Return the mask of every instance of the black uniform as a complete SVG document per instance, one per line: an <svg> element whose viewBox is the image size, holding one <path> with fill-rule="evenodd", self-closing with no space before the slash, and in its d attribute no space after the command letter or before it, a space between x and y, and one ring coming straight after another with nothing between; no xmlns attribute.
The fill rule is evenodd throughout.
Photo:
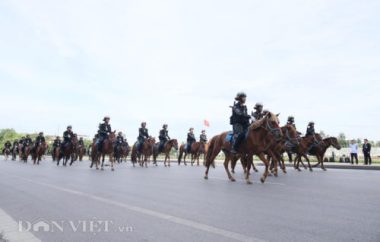
<svg viewBox="0 0 380 242"><path fill-rule="evenodd" d="M45 137L43 136L38 136L36 137L35 146L36 146L40 143L45 143Z"/></svg>
<svg viewBox="0 0 380 242"><path fill-rule="evenodd" d="M108 136L108 134L112 132L112 130L110 124L104 123L103 123L99 125L98 133L99 137L97 144L98 151L101 151L103 143L103 142Z"/></svg>
<svg viewBox="0 0 380 242"><path fill-rule="evenodd" d="M19 142L18 141L14 141L13 144L12 150L16 149L14 148L18 149Z"/></svg>
<svg viewBox="0 0 380 242"><path fill-rule="evenodd" d="M10 141L6 141L6 144L5 142L4 147L9 149L13 146L12 145Z"/></svg>
<svg viewBox="0 0 380 242"><path fill-rule="evenodd" d="M206 134L201 134L200 137L200 142L205 143L207 143L208 139L207 141L207 137Z"/></svg>
<svg viewBox="0 0 380 242"><path fill-rule="evenodd" d="M191 151L191 147L194 142L196 142L196 139L193 133L189 132L187 135L187 153L190 153Z"/></svg>
<svg viewBox="0 0 380 242"><path fill-rule="evenodd" d="M233 126L234 139L233 146L233 150L236 151L240 145L244 138L246 133L249 126L249 121L250 117L247 112L247 107L239 102L238 102L236 103L235 103L232 109L232 114L230 122Z"/></svg>
<svg viewBox="0 0 380 242"><path fill-rule="evenodd" d="M364 143L362 148L365 160L364 163L366 165L371 165L372 162L370 153L371 151L371 144L369 143L365 144Z"/></svg>
<svg viewBox="0 0 380 242"><path fill-rule="evenodd" d="M261 117L262 119L264 115L263 112L256 111L251 113L252 118L252 122L254 122L261 119Z"/></svg>
<svg viewBox="0 0 380 242"><path fill-rule="evenodd" d="M74 135L75 134L71 131L66 130L63 134L63 142L61 144L61 153L63 154L64 149L65 145L71 142L71 139Z"/></svg>
<svg viewBox="0 0 380 242"><path fill-rule="evenodd" d="M306 136L314 136L315 135L315 131L314 126L310 126L310 125L307 127Z"/></svg>
<svg viewBox="0 0 380 242"><path fill-rule="evenodd" d="M122 135L118 135L116 139L117 143L117 145L123 144L124 142L124 137Z"/></svg>
<svg viewBox="0 0 380 242"><path fill-rule="evenodd" d="M143 144L145 141L145 139L149 138L149 136L148 129L146 128L141 127L140 129L139 127L139 135L137 139L138 139L138 150L141 151Z"/></svg>
<svg viewBox="0 0 380 242"><path fill-rule="evenodd" d="M59 139L55 139L53 143L53 148L59 147L61 144L61 140Z"/></svg>
<svg viewBox="0 0 380 242"><path fill-rule="evenodd" d="M28 137L24 139L22 145L22 152L26 151L25 150L25 147L31 145L32 143L32 139L29 137Z"/></svg>
<svg viewBox="0 0 380 242"><path fill-rule="evenodd" d="M169 139L170 141L170 138L168 134L168 130L166 129L162 129L161 131L160 129L159 138L160 143L159 146L159 150L160 152L163 148L165 144Z"/></svg>
<svg viewBox="0 0 380 242"><path fill-rule="evenodd" d="M81 139L78 141L78 145L84 147L84 143L83 139Z"/></svg>

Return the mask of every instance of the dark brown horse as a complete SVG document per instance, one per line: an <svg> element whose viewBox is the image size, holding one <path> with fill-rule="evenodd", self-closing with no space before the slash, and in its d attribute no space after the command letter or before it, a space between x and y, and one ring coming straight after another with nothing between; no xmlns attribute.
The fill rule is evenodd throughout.
<svg viewBox="0 0 380 242"><path fill-rule="evenodd" d="M12 149L12 159L13 161L17 159L18 151L18 146L13 146Z"/></svg>
<svg viewBox="0 0 380 242"><path fill-rule="evenodd" d="M137 143L135 143L132 149L131 159L134 167L136 163L138 159L138 161L141 167L143 167L145 163L145 167L147 167L147 164L148 160L153 153L153 148L156 142L155 139L156 138L150 137L146 139L142 145L142 148L140 153L137 148Z"/></svg>
<svg viewBox="0 0 380 242"><path fill-rule="evenodd" d="M125 162L130 152L130 147L128 143L127 142L123 142L122 144L116 146L115 148L114 157L116 161L120 164L123 160L124 158L125 160Z"/></svg>
<svg viewBox="0 0 380 242"><path fill-rule="evenodd" d="M25 145L24 149L22 144L20 144L19 147L19 155L20 161L24 161L24 163L27 163L28 158L30 154L32 144Z"/></svg>
<svg viewBox="0 0 380 242"><path fill-rule="evenodd" d="M89 155L91 162L90 168L91 168L95 165L97 170L99 169L100 161L100 160L98 156L97 146L96 143L96 139L94 139L91 145L88 150L90 151Z"/></svg>
<svg viewBox="0 0 380 242"><path fill-rule="evenodd" d="M39 163L44 155L47 148L47 144L45 142L41 142L37 144L33 149L32 155L33 163L39 165Z"/></svg>
<svg viewBox="0 0 380 242"><path fill-rule="evenodd" d="M326 169L324 166L324 156L328 148L331 146L338 150L342 149L341 148L341 146L338 141L337 138L333 137L331 137L323 139L323 142L319 143L320 144L310 150L309 154L313 156L316 156L319 162L311 167L317 167L320 163L323 170L327 170Z"/></svg>
<svg viewBox="0 0 380 242"><path fill-rule="evenodd" d="M310 160L308 159L307 154L312 144L313 145L315 142L315 138L312 136L308 136L306 137L302 137L299 143L299 145L292 148L292 153L294 153L296 154L296 158L294 160L294 168L299 171L301 171L299 167L299 163L301 162L305 169L307 169L305 165L303 163L301 159L303 157L305 158L308 163L309 170L312 171L312 168L310 164Z"/></svg>
<svg viewBox="0 0 380 242"><path fill-rule="evenodd" d="M9 155L11 155L11 149L7 147L6 146L3 150L3 153L5 160L8 160Z"/></svg>
<svg viewBox="0 0 380 242"><path fill-rule="evenodd" d="M114 147L116 139L116 131L112 131L108 136L103 142L102 148L100 153L99 156L99 160L101 155L102 161L101 166L101 170L104 170L104 166L105 156L108 155L110 164L111 164L111 171L114 171Z"/></svg>
<svg viewBox="0 0 380 242"><path fill-rule="evenodd" d="M252 183L249 178L253 155L257 155L262 160L265 165L265 172L261 178L261 182L264 182L269 173L269 162L265 156L266 151L273 157L275 157L270 148L282 137L282 133L277 115L269 112L260 120L250 125L247 131L246 139L243 141L238 150L238 154L247 162L247 170L245 174L245 178L248 185ZM209 144L209 149L206 156L206 169L204 178L208 179L209 168L218 154L223 151L225 155L225 159L224 166L229 179L235 181L228 168L228 164L234 155L230 152L231 148L231 143L226 138L229 132L225 132L212 138Z"/></svg>
<svg viewBox="0 0 380 242"><path fill-rule="evenodd" d="M58 160L60 153L60 146L58 146L54 148L53 146L52 155L52 160L54 161Z"/></svg>
<svg viewBox="0 0 380 242"><path fill-rule="evenodd" d="M69 159L71 159L70 166L74 162L74 158L75 150L76 147L78 142L77 135L75 134L71 137L70 142L66 143L63 148L60 149L61 151L59 154L57 161L57 166L59 166L60 160L63 159L63 166L66 166ZM63 149L62 151L61 149Z"/></svg>
<svg viewBox="0 0 380 242"><path fill-rule="evenodd" d="M166 164L168 161L168 165L170 168L170 153L173 147L176 150L178 150L178 141L175 139L171 139L165 143L163 148L162 151L159 151L159 147L160 143L158 143L154 146L153 153L153 160L155 165L157 166L157 158L160 153L164 153L165 155L164 164L165 168L167 166Z"/></svg>
<svg viewBox="0 0 380 242"><path fill-rule="evenodd" d="M192 166L195 162L196 159L197 161L198 167L199 165L199 158L201 154L205 154L206 148L206 147L205 143L201 142L195 142L191 145L190 149L190 153L188 153L187 149L186 148L186 144L183 144L180 146L178 160L178 165L180 165L183 156L183 161L185 165L187 165L186 158L188 154L192 155L191 156L191 164Z"/></svg>
<svg viewBox="0 0 380 242"><path fill-rule="evenodd" d="M78 145L77 149L76 150L79 161L82 161L83 159L83 157L86 153L86 147L85 149L84 145Z"/></svg>

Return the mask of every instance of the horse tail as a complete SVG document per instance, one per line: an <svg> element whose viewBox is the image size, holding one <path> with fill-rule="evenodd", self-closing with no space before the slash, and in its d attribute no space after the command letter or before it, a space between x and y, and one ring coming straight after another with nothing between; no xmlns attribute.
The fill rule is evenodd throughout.
<svg viewBox="0 0 380 242"><path fill-rule="evenodd" d="M184 150L183 146L180 146L178 159L178 163L180 163L183 155Z"/></svg>
<svg viewBox="0 0 380 242"><path fill-rule="evenodd" d="M212 163L211 157L214 151L215 144L218 136L214 136L209 142L208 144L208 148L205 159L205 164L206 166Z"/></svg>

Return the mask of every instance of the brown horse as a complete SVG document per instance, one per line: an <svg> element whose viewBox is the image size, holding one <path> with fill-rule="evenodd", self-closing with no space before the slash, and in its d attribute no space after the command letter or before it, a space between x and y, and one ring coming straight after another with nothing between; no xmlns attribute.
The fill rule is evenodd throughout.
<svg viewBox="0 0 380 242"><path fill-rule="evenodd" d="M153 152L153 148L156 142L155 143L155 138L151 137L150 137L146 139L142 145L142 149L140 153L137 148L137 143L135 143L132 149L131 159L134 167L136 163L138 159L138 161L141 167L143 167L145 162L145 167L147 167L147 163L150 156L152 156ZM142 157L143 155L143 159Z"/></svg>
<svg viewBox="0 0 380 242"><path fill-rule="evenodd" d="M85 149L84 145L78 145L77 149L76 150L79 161L82 161L83 159L83 157L86 153L86 147Z"/></svg>
<svg viewBox="0 0 380 242"><path fill-rule="evenodd" d="M41 159L45 153L45 152L47 148L47 144L45 142L41 142L37 144L38 145L34 147L33 150L32 154L33 164L35 164L39 165L39 163L41 160Z"/></svg>
<svg viewBox="0 0 380 242"><path fill-rule="evenodd" d="M98 156L97 146L96 143L96 139L94 139L91 145L88 150L92 152L89 153L89 155L91 162L90 168L92 168L94 164L95 165L97 170L99 169L100 161L100 160Z"/></svg>
<svg viewBox="0 0 380 242"><path fill-rule="evenodd" d="M260 120L250 125L247 131L246 139L243 141L238 150L238 154L242 156L247 163L247 170L245 174L245 178L248 185L252 183L249 178L253 155L257 155L262 160L265 165L265 172L261 178L261 182L264 182L269 173L269 162L265 156L266 151L273 157L275 157L271 149L272 146L282 137L282 133L277 115L269 112ZM212 138L209 144L209 149L206 156L206 169L204 178L208 179L209 168L212 163L221 150L224 152L225 156L224 166L229 179L235 181L228 168L228 164L234 155L230 152L231 148L231 143L226 138L229 132L225 132Z"/></svg>
<svg viewBox="0 0 380 242"><path fill-rule="evenodd" d="M187 149L186 148L186 144L183 144L180 146L178 160L178 165L180 165L183 156L183 161L185 165L187 165L186 158L188 154L192 155L191 156L191 164L192 166L195 162L196 159L197 161L198 167L199 165L199 159L200 155L205 153L206 149L206 147L205 143L201 142L195 142L191 145L190 149L190 153L188 153Z"/></svg>
<svg viewBox="0 0 380 242"><path fill-rule="evenodd" d="M333 137L331 137L323 139L323 142L319 143L320 144L310 150L310 155L315 156L317 157L318 161L319 162L311 167L316 167L320 164L321 164L321 168L326 171L326 169L324 166L324 156L328 148L331 146L338 150L342 149L341 148L341 146L338 141L337 138Z"/></svg>
<svg viewBox="0 0 380 242"><path fill-rule="evenodd" d="M63 159L63 166L66 166L69 159L71 159L70 166L74 162L74 158L75 148L76 147L78 142L77 135L75 134L71 137L70 142L66 143L62 150L60 148L61 152L59 154L57 161L57 166L59 166L60 160Z"/></svg>
<svg viewBox="0 0 380 242"><path fill-rule="evenodd" d="M283 173L287 173L286 172L285 162L283 158L283 153L287 152L291 152L291 149L299 145L301 138L296 130L293 125L288 125L281 127L281 129L284 135L282 139L273 147L273 152L277 157L277 159L274 159L268 155L267 160L272 161L271 164L271 170L274 174L276 176L278 175L277 168L277 164L276 160L280 161L279 162L280 168L282 169Z"/></svg>
<svg viewBox="0 0 380 242"><path fill-rule="evenodd" d="M153 160L155 165L157 166L157 158L160 153L164 153L165 154L164 165L166 168L166 162L168 162L168 166L170 167L170 153L172 148L175 148L173 149L178 150L178 141L175 139L171 139L165 143L162 151L159 151L159 147L160 143L158 143L154 146L153 151Z"/></svg>
<svg viewBox="0 0 380 242"><path fill-rule="evenodd" d="M110 164L111 162L111 171L114 171L114 147L116 139L116 131L112 131L108 136L103 142L101 152L99 152L99 159L102 158L101 169L102 170L104 170L104 166L105 156L108 155L109 159Z"/></svg>
<svg viewBox="0 0 380 242"><path fill-rule="evenodd" d="M301 171L299 168L299 163L301 162L304 168L307 169L305 165L303 163L301 159L303 157L305 158L308 163L309 170L312 171L312 168L310 164L310 160L308 159L307 154L312 144L315 143L315 137L311 136L306 136L308 137L302 137L299 143L299 145L292 148L292 153L294 153L296 154L296 158L294 160L294 168L299 171Z"/></svg>

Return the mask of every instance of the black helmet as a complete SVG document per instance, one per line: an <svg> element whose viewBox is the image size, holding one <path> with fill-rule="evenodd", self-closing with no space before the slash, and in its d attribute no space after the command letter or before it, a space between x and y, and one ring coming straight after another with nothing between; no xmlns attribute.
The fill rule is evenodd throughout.
<svg viewBox="0 0 380 242"><path fill-rule="evenodd" d="M164 129L168 127L167 123L166 125L165 123L163 126Z"/></svg>
<svg viewBox="0 0 380 242"><path fill-rule="evenodd" d="M263 104L259 102L255 104L254 109L258 109L259 107L262 108L263 106Z"/></svg>
<svg viewBox="0 0 380 242"><path fill-rule="evenodd" d="M141 126L147 125L146 124L145 120L144 122L141 123Z"/></svg>
<svg viewBox="0 0 380 242"><path fill-rule="evenodd" d="M110 120L110 117L109 116L105 116L103 119L103 121L106 121L107 119Z"/></svg>
<svg viewBox="0 0 380 242"><path fill-rule="evenodd" d="M43 135L43 132L40 132L39 135Z"/></svg>
<svg viewBox="0 0 380 242"><path fill-rule="evenodd" d="M58 136L56 136L56 139L60 139L60 137Z"/></svg>
<svg viewBox="0 0 380 242"><path fill-rule="evenodd" d="M312 122L311 120L309 123L310 126L313 126L314 124L313 120Z"/></svg>
<svg viewBox="0 0 380 242"><path fill-rule="evenodd" d="M288 122L294 122L294 117L293 116L289 116L288 118Z"/></svg>
<svg viewBox="0 0 380 242"><path fill-rule="evenodd" d="M122 135L122 134L121 130L119 133L118 131L118 135Z"/></svg>
<svg viewBox="0 0 380 242"><path fill-rule="evenodd" d="M72 129L72 126L70 124L68 127L67 125L67 129Z"/></svg>
<svg viewBox="0 0 380 242"><path fill-rule="evenodd" d="M244 92L240 92L236 94L235 100L239 101L240 99L246 97L246 94Z"/></svg>
<svg viewBox="0 0 380 242"><path fill-rule="evenodd" d="M25 136L28 138L31 136L28 134Z"/></svg>

